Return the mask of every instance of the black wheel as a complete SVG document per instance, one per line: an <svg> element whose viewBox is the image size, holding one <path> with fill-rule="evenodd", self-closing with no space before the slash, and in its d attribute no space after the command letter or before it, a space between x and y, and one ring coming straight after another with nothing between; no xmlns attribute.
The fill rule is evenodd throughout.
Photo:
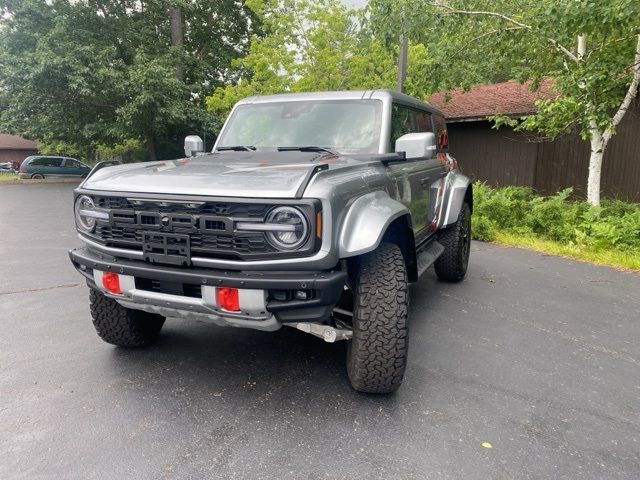
<svg viewBox="0 0 640 480"><path fill-rule="evenodd" d="M141 311L125 308L114 300L103 295L95 290L90 289L90 309L94 326L99 336L106 342L114 345L126 347L137 347L149 345L155 341L165 321L164 317Z"/></svg>
<svg viewBox="0 0 640 480"><path fill-rule="evenodd" d="M438 240L444 247L444 251L434 264L435 271L439 279L446 281L457 282L462 280L465 276L467 270L470 252L471 232L471 214L469 205L465 202L463 204L456 223L438 234Z"/></svg>
<svg viewBox="0 0 640 480"><path fill-rule="evenodd" d="M407 361L408 339L408 317L409 301L407 271L402 253L397 244L383 243L376 250L363 256L359 261L353 276L353 315L352 320L353 336L347 346L347 370L352 386L357 391L371 393L389 393L395 391L402 383Z"/></svg>
<svg viewBox="0 0 640 480"><path fill-rule="evenodd" d="M39 173L36 173L31 176L31 179L44 179L44 175Z"/></svg>

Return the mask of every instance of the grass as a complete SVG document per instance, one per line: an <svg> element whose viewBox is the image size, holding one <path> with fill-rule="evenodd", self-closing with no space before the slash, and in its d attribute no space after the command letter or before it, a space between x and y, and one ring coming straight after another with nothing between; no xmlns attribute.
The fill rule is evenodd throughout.
<svg viewBox="0 0 640 480"><path fill-rule="evenodd" d="M478 240L500 243L604 265L626 270L640 271L640 203L631 203L618 200L604 199L599 207L589 205L586 201L572 195L571 189L566 189L550 196L537 195L531 188L512 186L495 188L483 183L474 183L473 237Z"/></svg>
<svg viewBox="0 0 640 480"><path fill-rule="evenodd" d="M539 238L533 235L527 235L515 234L503 231L498 231L493 243L525 248L540 252L579 260L601 265L610 266L621 270L640 271L640 252L636 251L632 251L626 252L615 249L592 249L588 247L575 245L567 245L555 241Z"/></svg>
<svg viewBox="0 0 640 480"><path fill-rule="evenodd" d="M18 181L19 179L18 175L14 173L6 172L0 172L0 183L14 183Z"/></svg>

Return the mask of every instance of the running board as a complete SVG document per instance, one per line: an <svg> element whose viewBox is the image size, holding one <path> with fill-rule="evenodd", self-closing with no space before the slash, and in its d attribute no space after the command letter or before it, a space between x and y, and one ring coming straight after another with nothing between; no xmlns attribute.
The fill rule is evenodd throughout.
<svg viewBox="0 0 640 480"><path fill-rule="evenodd" d="M444 247L437 241L434 240L417 253L417 264L418 278L433 264L444 251Z"/></svg>

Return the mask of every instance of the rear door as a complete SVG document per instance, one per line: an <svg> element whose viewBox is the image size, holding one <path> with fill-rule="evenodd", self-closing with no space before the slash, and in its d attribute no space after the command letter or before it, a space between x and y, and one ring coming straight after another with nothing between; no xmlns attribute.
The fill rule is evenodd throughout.
<svg viewBox="0 0 640 480"><path fill-rule="evenodd" d="M417 159L412 159L402 162L395 163L390 166L390 175L395 179L400 199L407 207L411 213L415 239L417 244L431 233L429 227L433 217L434 202L440 180L444 169L434 151L431 156ZM434 125L430 112L416 109L395 103L392 107L390 144L390 151L395 151L395 141L400 137L408 133L434 132Z"/></svg>

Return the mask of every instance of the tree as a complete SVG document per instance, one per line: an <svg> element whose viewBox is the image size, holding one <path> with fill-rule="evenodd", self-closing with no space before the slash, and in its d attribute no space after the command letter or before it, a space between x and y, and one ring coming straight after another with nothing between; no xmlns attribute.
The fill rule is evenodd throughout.
<svg viewBox="0 0 640 480"><path fill-rule="evenodd" d="M553 78L559 95L555 100L539 101L537 113L517 120L500 118L498 124L507 122L519 129L539 130L553 136L579 128L583 137L590 140L591 150L589 168L587 199L593 205L599 205L602 161L608 144L637 94L640 80L640 3L636 0L576 0L569 2L542 0L532 3L515 0L498 0L490 2L477 0L441 0L429 3L420 20L440 25L444 41L458 48L466 46L470 52L477 52L481 46L482 60L491 63L496 56L507 58L512 66L512 74L521 80L532 79L534 87L544 76Z"/></svg>
<svg viewBox="0 0 640 480"><path fill-rule="evenodd" d="M396 85L395 67L396 52L384 45L384 40L375 35L365 11L345 7L343 3L336 0L311 1L307 0L254 0L248 3L261 20L265 35L252 37L248 54L232 62L243 77L238 83L216 89L206 100L210 111L225 115L238 100L251 95L307 91L392 88ZM430 77L426 73L431 62L430 51L423 43L410 44L408 49L409 65L405 86L407 93L420 96L430 92Z"/></svg>
<svg viewBox="0 0 640 480"><path fill-rule="evenodd" d="M366 26L394 57L400 60L402 56L401 48L405 39L409 40L409 56L404 88L409 94L424 98L435 91L460 87L467 88L480 83L489 83L505 81L511 79L513 68L511 55L506 56L491 52L495 45L495 41L484 38L474 39L475 35L469 37L458 31L461 22L453 16L445 17L436 14L429 0L368 0L366 11ZM415 63L419 56L420 64Z"/></svg>
<svg viewBox="0 0 640 480"><path fill-rule="evenodd" d="M204 125L210 132L221 119L211 119L204 107L204 97L212 88L234 80L234 71L229 68L233 59L244 54L250 34L259 31L259 21L252 12L234 0L159 0L152 2L132 0L0 0L0 128L54 145L70 144L87 153L102 145L115 147L136 139L145 143L150 158L176 156L180 153L179 137L188 133L202 131Z"/></svg>

